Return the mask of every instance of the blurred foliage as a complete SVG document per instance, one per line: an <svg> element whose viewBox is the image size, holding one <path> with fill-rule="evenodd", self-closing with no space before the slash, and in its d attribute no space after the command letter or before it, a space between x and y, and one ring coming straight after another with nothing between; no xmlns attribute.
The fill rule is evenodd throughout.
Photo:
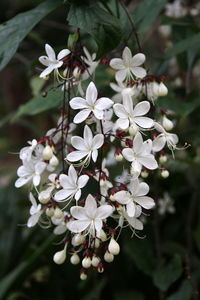
<svg viewBox="0 0 200 300"><path fill-rule="evenodd" d="M59 92L49 91L48 98L41 96L47 85L37 78L40 68L37 59L43 52L45 41L58 49L66 47L68 35L75 32L76 26L80 28L82 44L92 51L97 51L99 57L112 53L117 56L126 43L137 52L138 50L128 17L119 1L112 0L106 1L47 1L1 0L0 5L0 18L2 22L0 29L0 68L5 67L0 76L1 87L0 94L0 123L1 135L0 139L1 177L0 210L1 214L0 223L0 253L1 257L0 270L0 299L12 300L17 299L74 299L91 300L95 299L126 300L154 300L158 299L177 300L199 299L197 292L200 279L200 196L199 184L200 176L200 136L199 132L200 116L199 84L200 80L200 22L199 15L187 15L180 18L173 18L165 15L165 4L173 1L157 0L124 1L138 32L143 50L147 57L150 73L166 75L169 95L158 100L157 104L160 108L173 111L177 118L176 130L180 137L180 144L191 143L191 148L176 153L176 160L168 161L168 167L172 176L165 180L157 178L151 183L154 199L160 198L166 190L175 201L176 214L159 215L156 208L146 220L144 236L131 238L128 230L121 240L122 251L113 264L107 266L103 274L91 274L86 282L79 282L79 269L67 263L59 267L52 262L52 256L59 239L49 235L48 231L41 228L27 229L25 225L27 218L28 208L25 190L17 191L13 186L18 160L16 153L30 139L38 137L50 127L53 127L60 103ZM100 88L108 84L112 75L106 66L101 66L96 74ZM170 35L161 34L160 25L170 26ZM191 8L199 1L184 1L187 7ZM112 93L108 86L107 93Z"/></svg>

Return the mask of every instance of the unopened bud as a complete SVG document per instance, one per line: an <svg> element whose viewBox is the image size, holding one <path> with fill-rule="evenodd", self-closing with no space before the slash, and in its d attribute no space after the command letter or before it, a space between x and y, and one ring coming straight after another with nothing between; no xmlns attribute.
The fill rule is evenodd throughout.
<svg viewBox="0 0 200 300"><path fill-rule="evenodd" d="M50 160L52 158L53 154L52 148L48 145L47 144L43 151L42 155L44 160Z"/></svg>
<svg viewBox="0 0 200 300"><path fill-rule="evenodd" d="M96 238L94 242L94 246L95 248L99 248L100 244L100 240Z"/></svg>
<svg viewBox="0 0 200 300"><path fill-rule="evenodd" d="M58 166L59 162L58 158L54 155L53 155L50 160L49 162L50 166L54 168Z"/></svg>
<svg viewBox="0 0 200 300"><path fill-rule="evenodd" d="M104 260L109 263L111 263L114 259L114 255L110 253L107 251L106 251L104 255Z"/></svg>
<svg viewBox="0 0 200 300"><path fill-rule="evenodd" d="M86 257L82 260L82 264L83 268L86 268L87 269L91 267L92 262L90 258L91 257Z"/></svg>
<svg viewBox="0 0 200 300"><path fill-rule="evenodd" d="M130 136L135 136L138 131L138 126L134 123L135 124L131 124L131 126L129 128L129 132Z"/></svg>
<svg viewBox="0 0 200 300"><path fill-rule="evenodd" d="M79 264L80 260L80 259L77 253L75 253L71 256L70 261L71 263L75 265Z"/></svg>
<svg viewBox="0 0 200 300"><path fill-rule="evenodd" d="M124 159L123 158L122 154L116 154L115 157L116 161L120 162Z"/></svg>
<svg viewBox="0 0 200 300"><path fill-rule="evenodd" d="M81 273L80 276L81 281L82 280L86 280L87 278L87 274L85 273Z"/></svg>
<svg viewBox="0 0 200 300"><path fill-rule="evenodd" d="M66 258L66 250L67 246L65 246L64 249L55 253L53 259L56 264L63 264L65 262Z"/></svg>
<svg viewBox="0 0 200 300"><path fill-rule="evenodd" d="M56 207L54 213L54 217L57 219L59 219L63 217L63 211L58 207Z"/></svg>
<svg viewBox="0 0 200 300"><path fill-rule="evenodd" d="M80 234L76 234L72 239L72 245L74 246L78 246L82 244L85 240L85 239L84 235Z"/></svg>
<svg viewBox="0 0 200 300"><path fill-rule="evenodd" d="M101 228L100 232L97 233L99 239L101 239L101 241L105 241L107 238L105 231L102 229Z"/></svg>
<svg viewBox="0 0 200 300"><path fill-rule="evenodd" d="M149 176L149 172L146 170L145 170L141 172L141 177L143 178L147 178Z"/></svg>
<svg viewBox="0 0 200 300"><path fill-rule="evenodd" d="M159 162L162 164L166 163L167 161L167 156L165 155L161 155L159 158Z"/></svg>
<svg viewBox="0 0 200 300"><path fill-rule="evenodd" d="M161 176L164 178L168 178L169 176L169 171L165 169L166 170L162 170L161 172Z"/></svg>
<svg viewBox="0 0 200 300"><path fill-rule="evenodd" d="M49 202L51 195L51 194L45 191L41 191L43 192L39 193L38 199L40 203L45 204Z"/></svg>
<svg viewBox="0 0 200 300"><path fill-rule="evenodd" d="M112 237L108 246L108 251L112 254L114 255L118 255L120 251L120 247L119 245L113 237Z"/></svg>
<svg viewBox="0 0 200 300"><path fill-rule="evenodd" d="M93 267L97 267L98 266L100 262L100 258L96 256L93 256L92 259L91 263Z"/></svg>
<svg viewBox="0 0 200 300"><path fill-rule="evenodd" d="M166 86L165 86L163 82L162 81L159 85L158 96L166 96L168 94L168 90Z"/></svg>
<svg viewBox="0 0 200 300"><path fill-rule="evenodd" d="M103 273L104 271L104 267L102 263L100 263L97 270L99 273Z"/></svg>
<svg viewBox="0 0 200 300"><path fill-rule="evenodd" d="M165 129L165 130L169 131L173 129L174 125L172 121L165 116L163 116L162 124Z"/></svg>
<svg viewBox="0 0 200 300"><path fill-rule="evenodd" d="M46 209L46 214L48 217L52 217L54 214L54 208L52 207Z"/></svg>

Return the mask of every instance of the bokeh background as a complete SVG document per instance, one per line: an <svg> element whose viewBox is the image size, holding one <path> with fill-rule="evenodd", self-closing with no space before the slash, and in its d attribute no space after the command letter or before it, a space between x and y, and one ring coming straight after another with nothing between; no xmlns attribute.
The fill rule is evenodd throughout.
<svg viewBox="0 0 200 300"><path fill-rule="evenodd" d="M36 226L32 229L27 229L26 224L29 213L29 205L26 188L16 189L13 184L16 179L16 170L20 163L17 154L28 140L37 139L55 124L60 108L53 106L46 107L42 112L34 106L22 106L35 97L39 98L46 85L38 76L41 70L37 58L44 53L44 44L48 43L58 50L66 47L69 34L74 32L75 28L70 25L66 18L71 6L81 6L87 13L95 4L117 17L121 36L116 42L116 48L109 47L113 55L120 55L122 49L127 43L136 54L137 50L134 34L130 36L131 26L127 16L118 1L109 1L67 1L44 17L27 35L8 64L1 70L0 77L0 212L0 299L29 299L33 300L48 299L91 300L95 299L124 300L154 300L158 299L177 300L199 299L198 289L200 280L200 133L200 97L199 93L200 77L200 8L199 1L183 1L149 0L123 1L136 25L143 51L147 58L147 63L151 74L167 76L165 83L169 90L168 96L159 99L156 103L160 108L170 111L169 117L175 121L175 132L179 135L181 148L187 141L192 147L175 152L175 160L169 159L166 166L171 175L165 180L158 173L153 181L149 181L157 206L150 216L145 217L145 228L141 239L135 236L131 239L131 233L127 230L121 238L121 252L112 264L107 266L103 274L91 273L87 281L82 282L79 278L79 267L72 266L68 260L64 265L58 266L53 263L52 256L57 250L55 237L50 235L50 231ZM0 41L0 67L5 54L4 47L10 38L10 33L5 31L7 21L19 14L35 8L45 1L29 0L0 0ZM113 94L108 84L113 75L107 66L101 65L97 72L96 79L109 96ZM98 37L90 35L81 27L81 40L92 51L97 50ZM20 16L12 38L17 40L19 32L23 26L24 15ZM107 49L101 48L101 54L109 56ZM1 37L4 33L8 35L2 41ZM91 19L91 24L98 21ZM107 24L105 30L110 29ZM110 40L117 38L110 36Z"/></svg>

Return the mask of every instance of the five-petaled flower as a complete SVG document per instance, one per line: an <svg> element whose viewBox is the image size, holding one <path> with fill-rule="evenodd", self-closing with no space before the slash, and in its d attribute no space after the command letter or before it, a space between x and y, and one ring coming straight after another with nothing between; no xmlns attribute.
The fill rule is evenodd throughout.
<svg viewBox="0 0 200 300"><path fill-rule="evenodd" d="M108 109L112 106L113 102L111 99L104 97L97 99L98 95L96 87L93 82L90 82L90 83L87 88L86 93L86 99L79 97L75 97L69 102L72 109L81 109L81 110L74 118L73 122L77 124L82 122L87 119L90 114L90 113L94 113L94 115L97 119L102 120L104 116L104 110Z"/></svg>
<svg viewBox="0 0 200 300"><path fill-rule="evenodd" d="M97 207L97 203L93 196L89 194L86 199L84 207L79 206L75 206L71 207L70 212L73 218L77 219L67 223L67 225L68 229L74 233L80 233L86 230L87 230L87 232L93 236L101 231L103 225L103 221L112 214L114 208L110 205L104 204L99 207Z"/></svg>

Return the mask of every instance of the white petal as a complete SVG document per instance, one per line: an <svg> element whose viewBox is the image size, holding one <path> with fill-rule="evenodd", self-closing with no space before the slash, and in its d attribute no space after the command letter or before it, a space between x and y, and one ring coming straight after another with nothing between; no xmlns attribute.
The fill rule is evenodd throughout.
<svg viewBox="0 0 200 300"><path fill-rule="evenodd" d="M101 231L103 224L101 219L95 219L94 224L96 231L99 232Z"/></svg>
<svg viewBox="0 0 200 300"><path fill-rule="evenodd" d="M67 228L71 231L75 233L79 233L83 231L90 225L90 221L88 220L74 220L76 221L71 221L67 223Z"/></svg>
<svg viewBox="0 0 200 300"><path fill-rule="evenodd" d="M40 175L34 175L33 178L33 184L34 186L38 186L40 183L40 178L41 180Z"/></svg>
<svg viewBox="0 0 200 300"><path fill-rule="evenodd" d="M71 53L72 52L68 49L65 49L61 50L58 54L57 58L59 59L57 60L60 60Z"/></svg>
<svg viewBox="0 0 200 300"><path fill-rule="evenodd" d="M35 226L37 223L39 219L41 214L39 213L32 215L28 220L27 225L29 228Z"/></svg>
<svg viewBox="0 0 200 300"><path fill-rule="evenodd" d="M130 148L126 148L122 150L122 153L125 159L131 162L135 159L134 151Z"/></svg>
<svg viewBox="0 0 200 300"><path fill-rule="evenodd" d="M133 217L135 214L135 204L131 201L126 205L127 211L127 213L129 217Z"/></svg>
<svg viewBox="0 0 200 300"><path fill-rule="evenodd" d="M77 114L76 115L73 120L74 123L77 124L81 123L82 122L87 119L87 118L89 115L91 111L90 109L84 109Z"/></svg>
<svg viewBox="0 0 200 300"><path fill-rule="evenodd" d="M142 196L146 195L149 191L149 187L147 183L143 182L142 181L139 185L139 188L137 192L137 196Z"/></svg>
<svg viewBox="0 0 200 300"><path fill-rule="evenodd" d="M88 127L90 126L85 125L84 130L84 131L83 135L85 144L89 147L87 148L90 148L92 144L93 138L92 132L90 128Z"/></svg>
<svg viewBox="0 0 200 300"><path fill-rule="evenodd" d="M128 222L134 229L139 230L143 230L143 223L139 220L135 218L131 218L127 216L126 218Z"/></svg>
<svg viewBox="0 0 200 300"><path fill-rule="evenodd" d="M60 235L64 233L67 229L66 225L61 224L57 226L53 229L55 230L52 232L56 235Z"/></svg>
<svg viewBox="0 0 200 300"><path fill-rule="evenodd" d="M44 162L38 162L37 164L36 162L35 169L36 174L40 174L44 171L46 167L46 163Z"/></svg>
<svg viewBox="0 0 200 300"><path fill-rule="evenodd" d="M126 69L122 69L124 70L117 71L115 75L117 81L121 82L125 80L123 79L125 79L127 74L127 70Z"/></svg>
<svg viewBox="0 0 200 300"><path fill-rule="evenodd" d="M76 171L73 165L70 165L68 172L69 178L72 179L72 183L76 183L77 181L78 176L77 175Z"/></svg>
<svg viewBox="0 0 200 300"><path fill-rule="evenodd" d="M110 66L114 69L115 69L119 70L124 69L124 63L122 59L118 58L113 58L115 59L111 59L110 64Z"/></svg>
<svg viewBox="0 0 200 300"><path fill-rule="evenodd" d="M56 201L61 201L67 199L67 198L75 193L74 189L63 189L59 191L54 195L55 202Z"/></svg>
<svg viewBox="0 0 200 300"><path fill-rule="evenodd" d="M95 84L92 82L91 81L87 88L86 93L86 99L89 105L93 105L97 99L97 90Z"/></svg>
<svg viewBox="0 0 200 300"><path fill-rule="evenodd" d="M104 141L104 135L102 134L98 134L96 135L95 135L92 141L92 149L98 149L103 145Z"/></svg>
<svg viewBox="0 0 200 300"><path fill-rule="evenodd" d="M63 174L62 173L59 177L60 184L64 189L67 188L65 189L69 188L70 182L69 181L69 177L67 175Z"/></svg>
<svg viewBox="0 0 200 300"><path fill-rule="evenodd" d="M140 196L142 197L134 197L134 201L136 202L144 208L146 209L150 209L154 207L155 205L155 203L153 199L149 197L145 196Z"/></svg>
<svg viewBox="0 0 200 300"><path fill-rule="evenodd" d="M129 119L128 118L124 119L125 118L119 118L116 122L116 126L119 128L124 130L128 128L129 126Z"/></svg>
<svg viewBox="0 0 200 300"><path fill-rule="evenodd" d="M93 162L96 162L98 155L98 151L96 149L92 151L92 158Z"/></svg>
<svg viewBox="0 0 200 300"><path fill-rule="evenodd" d="M97 208L96 217L97 218L101 219L105 219L112 214L113 210L113 207L110 205L103 205Z"/></svg>
<svg viewBox="0 0 200 300"><path fill-rule="evenodd" d="M93 111L93 112L95 116L98 120L102 120L104 116L104 114L103 110L100 110L95 108Z"/></svg>
<svg viewBox="0 0 200 300"><path fill-rule="evenodd" d="M30 171L24 166L20 166L17 171L17 175L20 177L24 177L30 175Z"/></svg>
<svg viewBox="0 0 200 300"><path fill-rule="evenodd" d="M74 218L80 220L87 220L88 218L85 211L85 208L84 208L80 206L73 206L72 208L71 206L70 212L73 217Z"/></svg>
<svg viewBox="0 0 200 300"><path fill-rule="evenodd" d="M76 192L74 197L77 202L80 198L81 196L81 189L78 189L77 192Z"/></svg>
<svg viewBox="0 0 200 300"><path fill-rule="evenodd" d="M87 175L81 175L78 179L78 183L77 184L79 188L83 188L87 183L89 179L89 176Z"/></svg>
<svg viewBox="0 0 200 300"><path fill-rule="evenodd" d="M166 138L161 134L157 136L153 141L152 148L154 152L158 152L164 148L166 142Z"/></svg>
<svg viewBox="0 0 200 300"><path fill-rule="evenodd" d="M136 153L140 153L142 149L143 144L143 140L142 136L138 131L134 138L133 143L133 148Z"/></svg>
<svg viewBox="0 0 200 300"><path fill-rule="evenodd" d="M80 109L87 108L88 106L88 105L85 99L80 97L75 97L71 99L69 103L71 107L71 108L77 110L75 109Z"/></svg>
<svg viewBox="0 0 200 300"><path fill-rule="evenodd" d="M132 59L132 66L137 67L141 65L145 62L145 58L146 59L144 54L140 53L139 53L135 55L134 55Z"/></svg>
<svg viewBox="0 0 200 300"><path fill-rule="evenodd" d="M96 214L97 209L97 205L96 201L92 195L90 194L89 194L86 199L85 205L85 209L86 213L89 218L94 218Z"/></svg>
<svg viewBox="0 0 200 300"><path fill-rule="evenodd" d="M132 73L138 78L142 78L146 76L147 73L145 69L141 67L133 67L135 68L131 68Z"/></svg>
<svg viewBox="0 0 200 300"><path fill-rule="evenodd" d="M146 112L147 114L150 108L150 103L147 101L143 101L139 103L138 103L135 107L133 111L133 115L136 116L142 116L146 114Z"/></svg>
<svg viewBox="0 0 200 300"><path fill-rule="evenodd" d="M125 204L124 205L128 203L130 200L130 196L129 192L125 191L120 191L114 194L114 199L121 204Z"/></svg>
<svg viewBox="0 0 200 300"><path fill-rule="evenodd" d="M48 56L51 61L55 61L56 59L55 52L52 47L48 44L45 44L45 50Z"/></svg>
<svg viewBox="0 0 200 300"><path fill-rule="evenodd" d="M33 177L29 176L25 178L24 177L22 178L18 178L15 183L15 187L18 188L28 183L32 178Z"/></svg>
<svg viewBox="0 0 200 300"><path fill-rule="evenodd" d="M128 117L128 113L127 112L122 104L114 104L113 108L114 110L114 112L116 115L117 116L120 118L126 118Z"/></svg>
<svg viewBox="0 0 200 300"><path fill-rule="evenodd" d="M148 155L150 156L143 157L139 159L140 163L145 167L148 169L153 170L158 168L158 166L157 162L154 157L153 155Z"/></svg>
<svg viewBox="0 0 200 300"><path fill-rule="evenodd" d="M55 68L55 66L54 65L50 65L40 74L40 78L43 78L50 74Z"/></svg>
<svg viewBox="0 0 200 300"><path fill-rule="evenodd" d="M124 63L124 65L128 67L129 66L131 65L132 59L132 55L131 51L128 47L124 47L126 48L123 50L122 56Z"/></svg>
<svg viewBox="0 0 200 300"><path fill-rule="evenodd" d="M98 110L102 110L109 109L111 107L114 102L110 99L105 97L101 97L103 98L98 99L95 104L95 108L100 109Z"/></svg>
<svg viewBox="0 0 200 300"><path fill-rule="evenodd" d="M84 143L84 139L78 136L75 136L71 138L71 143L74 148L78 150L84 151L88 150L87 149Z"/></svg>
<svg viewBox="0 0 200 300"><path fill-rule="evenodd" d="M37 207L37 203L36 200L31 192L29 194L29 199L32 205L32 206L36 208Z"/></svg>
<svg viewBox="0 0 200 300"><path fill-rule="evenodd" d="M71 162L75 162L80 160L87 155L88 155L88 152L86 151L74 151L70 153L67 155L67 160Z"/></svg>
<svg viewBox="0 0 200 300"><path fill-rule="evenodd" d="M136 124L143 128L149 128L153 127L154 123L155 122L151 119L147 117L135 117L134 120Z"/></svg>
<svg viewBox="0 0 200 300"><path fill-rule="evenodd" d="M41 63L46 66L48 67L51 63L48 57L46 56L43 56L39 57L40 64Z"/></svg>

